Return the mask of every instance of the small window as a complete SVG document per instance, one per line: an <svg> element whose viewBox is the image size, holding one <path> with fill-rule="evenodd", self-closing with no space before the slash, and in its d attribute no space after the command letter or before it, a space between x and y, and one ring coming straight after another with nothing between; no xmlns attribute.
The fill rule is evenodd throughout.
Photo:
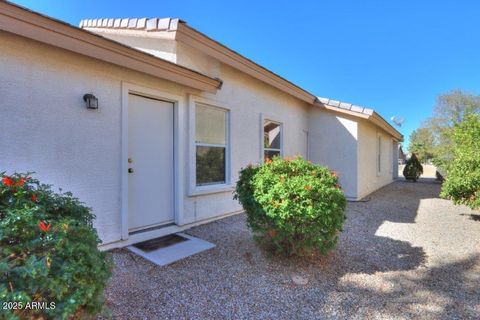
<svg viewBox="0 0 480 320"><path fill-rule="evenodd" d="M381 137L379 134L378 139L378 144L377 151L378 149L377 156L377 172L380 173L381 171L381 162L382 144Z"/></svg>
<svg viewBox="0 0 480 320"><path fill-rule="evenodd" d="M264 142L263 144L264 150L264 160L271 159L275 156L282 156L282 149L281 151L282 144L282 135L281 133L282 127L280 123L275 122L268 120L264 120L264 128L263 132L264 132L263 138Z"/></svg>
<svg viewBox="0 0 480 320"><path fill-rule="evenodd" d="M196 185L199 186L219 184L226 184L226 165L227 143L227 111L222 109L204 106L198 104L196 107L195 133L196 151Z"/></svg>

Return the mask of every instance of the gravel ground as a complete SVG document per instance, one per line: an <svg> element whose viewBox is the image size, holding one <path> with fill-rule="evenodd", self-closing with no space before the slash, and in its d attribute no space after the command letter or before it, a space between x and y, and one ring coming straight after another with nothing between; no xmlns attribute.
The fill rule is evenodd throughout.
<svg viewBox="0 0 480 320"><path fill-rule="evenodd" d="M125 319L363 319L480 319L480 214L438 198L439 185L426 180L416 183L396 182L372 194L369 201L349 203L345 229L335 250L323 257L280 259L265 256L252 241L251 234L245 225L245 216L241 214L192 229L187 233L215 243L218 247L164 267L159 267L123 249L113 251L115 266L114 273L106 292L107 304L114 318Z"/></svg>

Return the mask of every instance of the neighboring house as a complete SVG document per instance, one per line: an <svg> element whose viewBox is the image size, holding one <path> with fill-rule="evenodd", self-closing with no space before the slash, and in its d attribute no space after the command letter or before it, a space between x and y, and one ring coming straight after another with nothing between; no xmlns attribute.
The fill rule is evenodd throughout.
<svg viewBox="0 0 480 320"><path fill-rule="evenodd" d="M0 124L2 131L0 142L0 169L10 172L34 170L41 180L70 191L92 207L97 217L95 224L105 249L122 246L182 230L209 221L240 212L243 208L231 197L239 170L249 164L263 162L265 157L298 155L337 171L346 194L352 200L358 199L391 182L397 174L398 144L403 136L371 109L317 97L175 19L93 19L80 22L83 30L6 2L0 2L0 62L2 69L0 76ZM98 105L98 109L86 109L88 102Z"/></svg>

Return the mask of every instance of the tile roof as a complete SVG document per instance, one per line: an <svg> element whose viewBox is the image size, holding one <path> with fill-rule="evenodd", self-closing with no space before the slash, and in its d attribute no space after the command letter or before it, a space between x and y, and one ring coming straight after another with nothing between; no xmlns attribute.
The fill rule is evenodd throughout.
<svg viewBox="0 0 480 320"><path fill-rule="evenodd" d="M107 38L87 30L82 29L62 21L34 11L25 7L4 0L0 1L0 31L4 31L53 46L81 54L85 56L117 65L157 77L209 92L214 93L222 87L221 79L211 77L193 69L180 65L130 46ZM96 21L96 24L104 25L103 18L101 22ZM108 21L104 22L108 25Z"/></svg>
<svg viewBox="0 0 480 320"><path fill-rule="evenodd" d="M157 31L177 31L180 23L185 25L185 22L179 19L167 18L118 18L114 19L111 18L107 19L85 19L81 20L79 27L87 29L97 28L108 29L121 29L134 30ZM336 108L340 111L348 111L364 115L368 117L372 116L376 113L373 109L332 99L320 97L316 97L316 102L327 106ZM259 67L302 90L314 98L314 96L285 79L257 64L247 58L246 59ZM386 121L378 115L387 126L400 136L402 135ZM232 50L205 35L200 33L203 36L213 41L219 45L229 50ZM242 57L239 53L232 51L234 53Z"/></svg>
<svg viewBox="0 0 480 320"><path fill-rule="evenodd" d="M326 105L355 112L360 113L367 115L372 115L375 111L372 109L357 105L327 98L319 97L317 97L319 102L325 105Z"/></svg>
<svg viewBox="0 0 480 320"><path fill-rule="evenodd" d="M80 21L79 27L82 28L126 29L142 30L153 31L172 31L177 30L178 23L182 21L178 19L168 18L105 18L103 19L84 19Z"/></svg>
<svg viewBox="0 0 480 320"><path fill-rule="evenodd" d="M400 141L403 141L403 135L381 116L372 109L357 105L327 98L317 97L317 103L329 108L331 110L341 112L346 112L344 111L354 112L349 114L355 115L357 112L359 117L365 118L382 128L387 132Z"/></svg>

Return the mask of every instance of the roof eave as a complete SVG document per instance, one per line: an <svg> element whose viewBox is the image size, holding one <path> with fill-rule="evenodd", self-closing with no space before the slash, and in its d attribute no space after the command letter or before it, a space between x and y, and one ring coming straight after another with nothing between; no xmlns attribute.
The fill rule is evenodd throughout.
<svg viewBox="0 0 480 320"><path fill-rule="evenodd" d="M310 93L282 77L256 63L197 30L183 23L178 23L175 38L177 41L185 43L217 59L221 62L233 67L284 92L310 104L312 104L317 100L316 96Z"/></svg>
<svg viewBox="0 0 480 320"><path fill-rule="evenodd" d="M110 63L157 77L175 82L199 90L215 93L222 85L222 80L212 78L190 69L180 66L168 61L93 33L46 16L9 2L0 1L0 30L4 31L67 50Z"/></svg>
<svg viewBox="0 0 480 320"><path fill-rule="evenodd" d="M361 113L337 107L322 103L317 100L314 104L319 107L333 112L351 116L363 119L368 121L379 127L388 133L396 140L403 143L403 135L389 124L384 118L374 111L370 114Z"/></svg>
<svg viewBox="0 0 480 320"><path fill-rule="evenodd" d="M394 137L398 142L403 142L404 138L402 134L387 122L381 115L374 111L371 117L371 121Z"/></svg>

